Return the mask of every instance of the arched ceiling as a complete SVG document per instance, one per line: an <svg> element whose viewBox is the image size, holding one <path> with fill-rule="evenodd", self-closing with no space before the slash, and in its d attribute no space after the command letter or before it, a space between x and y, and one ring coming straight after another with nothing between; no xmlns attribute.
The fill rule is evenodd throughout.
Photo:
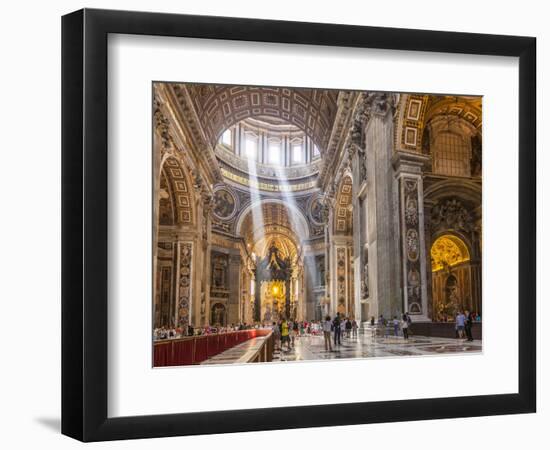
<svg viewBox="0 0 550 450"><path fill-rule="evenodd" d="M325 150L337 111L336 103L338 91L319 89L264 87L212 85L200 84L187 84L186 86L201 124L213 147L225 129L246 118L251 117L270 118L294 125L302 130L311 137L321 151Z"/></svg>
<svg viewBox="0 0 550 450"><path fill-rule="evenodd" d="M241 234L247 242L255 243L256 239L255 236L264 235L269 231L274 231L278 227L286 230L291 231L292 227L288 212L285 206L281 204L266 203L256 208L262 211L250 211L244 219L241 226Z"/></svg>
<svg viewBox="0 0 550 450"><path fill-rule="evenodd" d="M252 208L245 214L238 231L239 233L251 247L254 247L268 236L276 235L285 236L297 245L303 239L308 237L304 235L304 228L308 226L304 219L296 217L296 212L291 210L281 202L276 203L272 202L266 202Z"/></svg>

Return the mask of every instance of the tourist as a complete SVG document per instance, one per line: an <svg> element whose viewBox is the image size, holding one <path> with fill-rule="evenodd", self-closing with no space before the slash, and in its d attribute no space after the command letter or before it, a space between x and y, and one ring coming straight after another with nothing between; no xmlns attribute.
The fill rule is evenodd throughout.
<svg viewBox="0 0 550 450"><path fill-rule="evenodd" d="M370 325L371 334L371 338L374 339L376 338L377 329L376 325L375 318L374 316L371 316Z"/></svg>
<svg viewBox="0 0 550 450"><path fill-rule="evenodd" d="M325 351L332 351L331 332L332 326L331 317L327 315L323 324L323 331L325 347Z"/></svg>
<svg viewBox="0 0 550 450"><path fill-rule="evenodd" d="M354 339L357 339L358 327L357 321L354 319L353 318L352 325L352 335Z"/></svg>
<svg viewBox="0 0 550 450"><path fill-rule="evenodd" d="M469 342L473 341L472 331L473 319L473 314L467 310L465 312L465 331L467 339Z"/></svg>
<svg viewBox="0 0 550 450"><path fill-rule="evenodd" d="M346 336L347 338L351 338L351 334L352 326L350 319L348 318L350 317L346 318L345 327Z"/></svg>
<svg viewBox="0 0 550 450"><path fill-rule="evenodd" d="M407 313L405 313L402 318L401 327L403 332L403 336L405 340L408 340L409 335L408 334L409 322L410 318L407 315Z"/></svg>
<svg viewBox="0 0 550 450"><path fill-rule="evenodd" d="M280 342L281 336L280 329L276 322L273 322L272 325L272 330L274 338L275 346L276 349L280 349L281 348L281 344Z"/></svg>
<svg viewBox="0 0 550 450"><path fill-rule="evenodd" d="M464 331L465 327L466 317L460 309L457 314L455 323L458 336L459 340L464 338Z"/></svg>
<svg viewBox="0 0 550 450"><path fill-rule="evenodd" d="M411 328L412 323L412 319L408 311L404 313L405 314L408 326L407 329L408 338L409 337L412 335L412 326Z"/></svg>
<svg viewBox="0 0 550 450"><path fill-rule="evenodd" d="M399 327L400 323L397 317L398 316L394 316L393 318L393 322L394 336L397 337L398 337L399 333Z"/></svg>
<svg viewBox="0 0 550 450"><path fill-rule="evenodd" d="M334 345L341 345L341 324L340 313L338 312L332 323L333 327L334 335Z"/></svg>
<svg viewBox="0 0 550 450"><path fill-rule="evenodd" d="M292 347L296 346L295 345L295 338L299 336L299 324L295 319L292 323Z"/></svg>
<svg viewBox="0 0 550 450"><path fill-rule="evenodd" d="M281 350L286 341L287 345L287 350L290 351L290 342L289 329L289 325L285 318L282 322L281 325Z"/></svg>

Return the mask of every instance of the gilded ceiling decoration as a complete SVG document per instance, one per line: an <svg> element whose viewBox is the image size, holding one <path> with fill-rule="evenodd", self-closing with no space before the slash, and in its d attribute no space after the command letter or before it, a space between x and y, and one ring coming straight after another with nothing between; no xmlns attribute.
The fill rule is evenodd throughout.
<svg viewBox="0 0 550 450"><path fill-rule="evenodd" d="M451 235L445 235L438 238L433 244L431 249L432 271L437 271L451 267L464 262L469 261L470 257L467 247L462 240L455 236Z"/></svg>
<svg viewBox="0 0 550 450"><path fill-rule="evenodd" d="M432 118L440 115L451 116L463 119L481 132L482 122L481 97L469 97L445 96L410 94L403 94L400 99L396 130L395 129L396 145L398 149L418 152L422 152L422 143L424 128Z"/></svg>
<svg viewBox="0 0 550 450"><path fill-rule="evenodd" d="M264 87L187 84L187 88L202 126L213 147L224 130L246 118L253 117L265 117L283 120L299 128L312 138L321 151L326 147L330 134L337 109L336 102L338 91L317 89Z"/></svg>
<svg viewBox="0 0 550 450"><path fill-rule="evenodd" d="M335 211L335 231L341 233L347 233L352 231L352 177L346 176L342 181L340 185L340 189L337 197Z"/></svg>
<svg viewBox="0 0 550 450"><path fill-rule="evenodd" d="M174 201L177 213L176 220L178 224L193 224L194 222L192 200L190 188L183 168L179 161L174 157L168 157L164 163L163 169L167 179L171 185L171 191L174 196Z"/></svg>

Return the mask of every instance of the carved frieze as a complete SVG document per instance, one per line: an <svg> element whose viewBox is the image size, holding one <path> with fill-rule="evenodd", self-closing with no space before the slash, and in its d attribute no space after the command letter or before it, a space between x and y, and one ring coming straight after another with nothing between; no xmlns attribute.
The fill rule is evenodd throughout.
<svg viewBox="0 0 550 450"><path fill-rule="evenodd" d="M441 201L434 205L431 212L430 222L432 233L441 230L454 230L469 233L474 230L474 222L471 215L461 202L455 198L449 198Z"/></svg>
<svg viewBox="0 0 550 450"><path fill-rule="evenodd" d="M402 220L404 232L403 238L404 242L405 259L404 264L404 272L406 295L406 310L412 314L423 314L422 307L421 270L421 263L420 258L421 254L419 210L419 180L416 178L404 177L401 180L402 198Z"/></svg>

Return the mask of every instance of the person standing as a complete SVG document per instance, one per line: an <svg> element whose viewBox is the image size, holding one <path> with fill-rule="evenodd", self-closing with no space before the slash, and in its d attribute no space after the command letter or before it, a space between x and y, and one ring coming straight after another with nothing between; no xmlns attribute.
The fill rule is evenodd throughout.
<svg viewBox="0 0 550 450"><path fill-rule="evenodd" d="M397 337L398 337L399 333L399 325L400 323L397 317L398 316L394 316L393 320L394 336Z"/></svg>
<svg viewBox="0 0 550 450"><path fill-rule="evenodd" d="M356 320L354 319L353 318L352 325L352 335L354 339L357 339L358 325Z"/></svg>
<svg viewBox="0 0 550 450"><path fill-rule="evenodd" d="M334 345L341 345L341 324L340 313L338 312L332 323L334 334Z"/></svg>
<svg viewBox="0 0 550 450"><path fill-rule="evenodd" d="M473 341L472 330L473 321L473 317L472 313L467 310L465 312L465 331L467 339L469 342Z"/></svg>
<svg viewBox="0 0 550 450"><path fill-rule="evenodd" d="M323 331L325 348L325 351L332 351L331 331L332 325L330 316L327 315L324 322L322 327Z"/></svg>
<svg viewBox="0 0 550 450"><path fill-rule="evenodd" d="M284 345L286 341L287 345L287 350L291 351L290 350L290 344L289 327L288 322L284 318L281 324L281 350Z"/></svg>
<svg viewBox="0 0 550 450"><path fill-rule="evenodd" d="M275 343L275 347L276 349L280 349L281 347L281 341L280 343L281 337L280 328L276 322L273 322L272 325L272 329Z"/></svg>
<svg viewBox="0 0 550 450"><path fill-rule="evenodd" d="M295 319L292 326L293 333L292 336L292 345L294 348L295 344L295 340L298 336L299 338L299 324Z"/></svg>
<svg viewBox="0 0 550 450"><path fill-rule="evenodd" d="M348 339L351 338L352 324L349 318L349 316L346 320L345 324L346 336Z"/></svg>
<svg viewBox="0 0 550 450"><path fill-rule="evenodd" d="M405 340L408 340L408 335L409 321L407 315L408 314L404 314L402 318L402 322L401 325L403 333L403 336Z"/></svg>
<svg viewBox="0 0 550 450"><path fill-rule="evenodd" d="M406 314L405 315L408 326L407 329L408 338L409 337L413 334L411 329L412 321L411 317L408 311L404 313Z"/></svg>
<svg viewBox="0 0 550 450"><path fill-rule="evenodd" d="M456 328L459 340L464 338L464 333L466 317L460 309L456 317Z"/></svg>
<svg viewBox="0 0 550 450"><path fill-rule="evenodd" d="M385 333L384 333L386 326L386 320L383 315L384 314L380 314L379 318L377 323L378 333L380 337L383 337Z"/></svg>

